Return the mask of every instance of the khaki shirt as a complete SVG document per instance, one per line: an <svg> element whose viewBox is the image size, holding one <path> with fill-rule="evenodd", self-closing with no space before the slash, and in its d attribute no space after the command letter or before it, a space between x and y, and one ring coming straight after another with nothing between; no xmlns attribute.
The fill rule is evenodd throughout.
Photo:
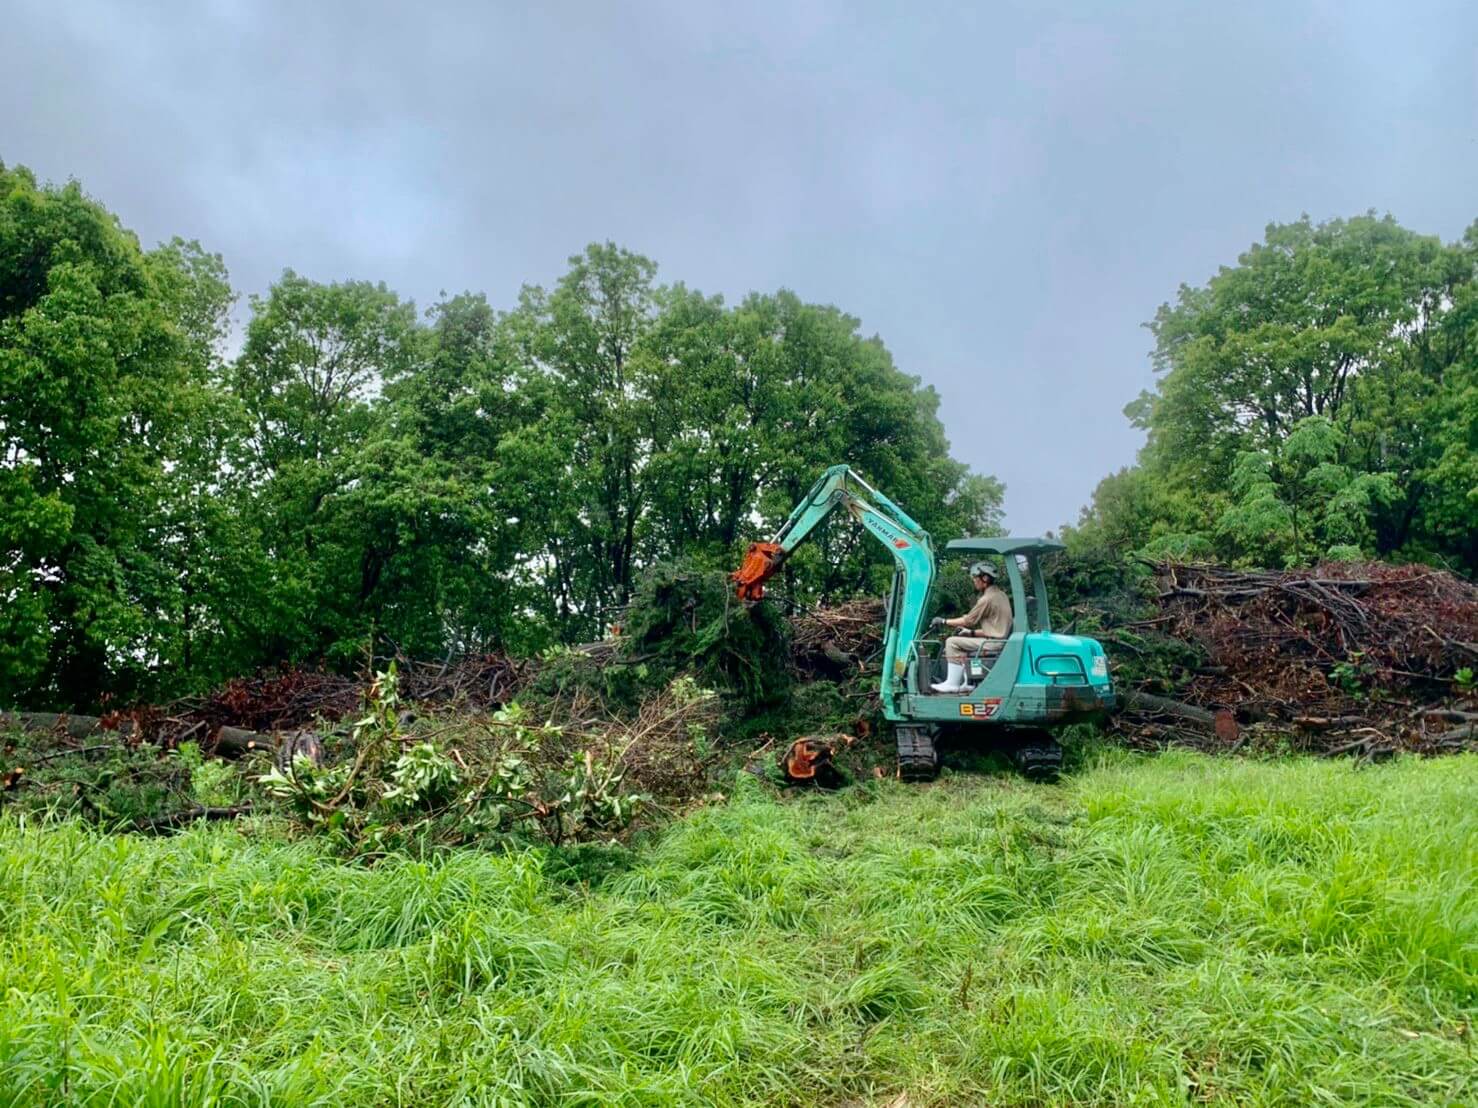
<svg viewBox="0 0 1478 1108"><path fill-rule="evenodd" d="M1008 638L1012 632L1012 615L1010 603L1002 590L993 584L980 595L975 604L964 618L964 629L974 629L977 637Z"/></svg>

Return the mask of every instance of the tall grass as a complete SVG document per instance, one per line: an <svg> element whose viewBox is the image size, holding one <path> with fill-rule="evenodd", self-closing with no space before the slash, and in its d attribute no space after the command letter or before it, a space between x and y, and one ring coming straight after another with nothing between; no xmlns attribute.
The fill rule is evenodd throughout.
<svg viewBox="0 0 1478 1108"><path fill-rule="evenodd" d="M567 856L460 852L429 862L393 858L371 868L336 863L313 842L285 842L270 829L204 827L165 841L97 834L75 823L43 828L0 821L0 1102L16 1104L867 1104L907 1091L913 1104L1471 1104L1478 1101L1472 1025L1478 984L1478 757L1357 768L1349 763L1217 761L1175 753L1152 759L1109 754L1055 788L987 776L774 800L749 789L730 803L701 811L588 886L571 882Z"/></svg>

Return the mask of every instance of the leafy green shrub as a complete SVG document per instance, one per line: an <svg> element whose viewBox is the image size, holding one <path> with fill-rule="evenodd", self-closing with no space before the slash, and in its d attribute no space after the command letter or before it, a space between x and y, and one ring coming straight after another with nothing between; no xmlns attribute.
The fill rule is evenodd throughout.
<svg viewBox="0 0 1478 1108"><path fill-rule="evenodd" d="M730 695L746 708L778 704L791 686L788 625L776 608L769 603L747 604L738 600L727 576L720 571L701 570L686 562L656 564L643 575L624 619L621 652L627 662L646 666L645 681L649 687L664 687L679 673L692 673L701 683Z"/></svg>
<svg viewBox="0 0 1478 1108"><path fill-rule="evenodd" d="M173 754L188 774L190 793L200 807L228 807L238 802L241 792L242 776L240 767L217 758L207 758L194 741L185 741Z"/></svg>
<svg viewBox="0 0 1478 1108"><path fill-rule="evenodd" d="M637 737L665 734L683 726L690 742L694 724L678 717L699 698L713 695L681 681L643 707L644 716L630 730L591 731L541 718L515 702L481 723L479 739L451 752L434 739L406 734L402 729L396 671L394 665L378 674L368 693L365 715L353 724L352 757L332 765L316 765L304 756L259 777L260 786L303 826L327 834L337 849L350 856L376 855L396 850L509 840L559 843L610 838L628 827L650 801L645 793L626 786L627 765Z"/></svg>

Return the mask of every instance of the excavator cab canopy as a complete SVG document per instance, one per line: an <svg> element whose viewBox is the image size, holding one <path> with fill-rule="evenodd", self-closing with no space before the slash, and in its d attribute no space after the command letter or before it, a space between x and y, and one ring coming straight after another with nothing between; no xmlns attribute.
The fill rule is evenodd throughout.
<svg viewBox="0 0 1478 1108"><path fill-rule="evenodd" d="M1037 537L998 536L994 537L966 537L949 541L945 547L945 554L995 554L1002 559L1006 572L1005 587L1012 600L1014 630L1020 632L1051 632L1051 623L1045 584L1042 574L1041 556L1066 549L1062 543ZM1018 558L1025 560L1025 566L1018 564Z"/></svg>
<svg viewBox="0 0 1478 1108"><path fill-rule="evenodd" d="M945 545L946 552L989 553L1001 556L1049 553L1066 549L1062 543L1040 538L1003 537L969 537L952 540Z"/></svg>

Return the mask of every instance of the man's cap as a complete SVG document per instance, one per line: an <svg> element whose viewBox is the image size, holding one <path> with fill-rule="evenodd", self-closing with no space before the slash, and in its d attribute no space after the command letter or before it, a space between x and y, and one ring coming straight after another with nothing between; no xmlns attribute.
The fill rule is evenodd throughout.
<svg viewBox="0 0 1478 1108"><path fill-rule="evenodd" d="M972 577L977 577L985 575L989 575L993 580L999 577L996 566L991 562L982 560L974 563L970 566L969 572Z"/></svg>

